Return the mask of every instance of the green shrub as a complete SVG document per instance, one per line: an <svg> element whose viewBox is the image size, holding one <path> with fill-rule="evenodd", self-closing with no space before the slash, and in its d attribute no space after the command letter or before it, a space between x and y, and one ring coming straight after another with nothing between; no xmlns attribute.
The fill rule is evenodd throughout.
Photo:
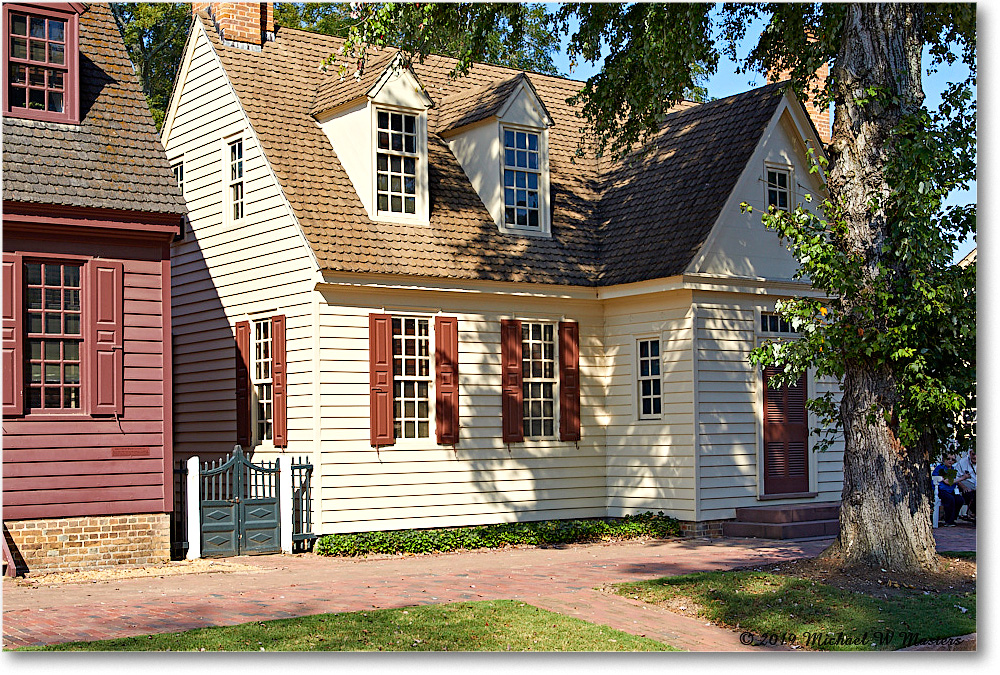
<svg viewBox="0 0 1000 675"><path fill-rule="evenodd" d="M549 545L647 537L663 538L679 536L680 528L677 520L660 513L645 512L621 518L505 523L491 525L441 529L384 531L328 535L319 538L314 549L317 554L327 556L354 556L378 554L445 552L463 549L492 548L514 545Z"/></svg>

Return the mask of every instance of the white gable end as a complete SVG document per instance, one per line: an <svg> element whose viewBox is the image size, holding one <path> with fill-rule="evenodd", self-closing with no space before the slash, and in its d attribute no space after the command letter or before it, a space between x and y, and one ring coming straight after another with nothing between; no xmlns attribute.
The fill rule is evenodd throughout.
<svg viewBox="0 0 1000 675"><path fill-rule="evenodd" d="M368 93L369 99L378 104L394 106L417 110L423 110L428 108L433 104L424 92L422 86L410 70L397 66L398 60L395 59Z"/></svg>
<svg viewBox="0 0 1000 675"><path fill-rule="evenodd" d="M813 136L810 127L798 107L786 98L779 106L733 191L730 195L701 252L692 262L687 271L691 273L775 280L791 280L798 263L780 241L776 233L765 228L761 221L762 212L766 211L766 183L768 170L786 172L790 180L790 203L793 209L800 204L817 213L823 184L816 174L811 174L803 136ZM752 212L742 214L741 205L744 201L751 206ZM810 144L819 148L818 139L813 137ZM807 194L812 196L812 202L804 201Z"/></svg>
<svg viewBox="0 0 1000 675"><path fill-rule="evenodd" d="M523 82L514 95L506 103L498 115L502 123L542 129L548 126L552 123L541 107L537 98Z"/></svg>

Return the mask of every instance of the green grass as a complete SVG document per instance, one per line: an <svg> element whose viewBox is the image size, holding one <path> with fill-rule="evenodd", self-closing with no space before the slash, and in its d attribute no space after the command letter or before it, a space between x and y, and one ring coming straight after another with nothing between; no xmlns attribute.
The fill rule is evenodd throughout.
<svg viewBox="0 0 1000 675"><path fill-rule="evenodd" d="M512 599L448 604L336 614L326 614L224 627L202 628L174 634L161 634L101 641L64 643L42 647L23 648L19 651L423 651L677 651L668 645L541 609Z"/></svg>
<svg viewBox="0 0 1000 675"><path fill-rule="evenodd" d="M976 561L976 551L938 551L938 554L946 557Z"/></svg>
<svg viewBox="0 0 1000 675"><path fill-rule="evenodd" d="M886 600L846 591L812 581L755 571L698 573L643 582L619 584L615 588L619 594L652 603L695 603L700 617L717 624L748 632L756 638L776 636L812 649L847 650L899 649L922 639L935 639L968 634L976 631L976 594L956 594L909 592ZM834 644L822 644L831 639Z"/></svg>
<svg viewBox="0 0 1000 675"><path fill-rule="evenodd" d="M446 552L463 549L497 548L512 545L553 545L608 540L619 540L646 537L666 538L680 536L680 526L677 520L660 513L645 512L620 518L563 520L505 523L481 526L417 530L399 530L327 535L318 539L314 549L317 554L328 556L356 556L372 554L384 554Z"/></svg>

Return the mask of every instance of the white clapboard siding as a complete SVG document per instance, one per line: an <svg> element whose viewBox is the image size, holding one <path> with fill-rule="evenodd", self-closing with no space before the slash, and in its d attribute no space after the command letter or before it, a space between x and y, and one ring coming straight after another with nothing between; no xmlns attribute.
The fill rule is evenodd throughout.
<svg viewBox="0 0 1000 675"><path fill-rule="evenodd" d="M699 520L717 520L735 517L735 508L786 503L802 503L802 499L761 502L758 498L762 492L759 475L760 442L762 431L761 393L763 384L759 370L748 362L748 356L758 343L756 324L759 311L773 311L773 303L747 296L728 296L726 302L704 294L696 299L695 335L697 342L696 370L698 399L696 405L699 460ZM820 453L811 450L816 437L810 435L810 489L819 494L810 501L835 501L839 499L842 482L842 453L836 450ZM809 391L812 396L824 387L837 390L836 382L809 382ZM810 426L816 425L811 415Z"/></svg>
<svg viewBox="0 0 1000 675"><path fill-rule="evenodd" d="M235 339L232 325L248 316L286 315L289 453L310 454L316 446L313 376L314 313L311 291L316 265L250 128L249 123L199 23L195 23L191 59L178 78L179 91L174 116L164 144L171 162L184 161L185 193L190 222L185 239L172 246L172 331L174 335L174 421L175 451L179 457L227 452L235 445ZM244 156L244 221L236 227L223 218L224 172L227 167L224 154L228 141L238 134L242 137Z"/></svg>
<svg viewBox="0 0 1000 675"><path fill-rule="evenodd" d="M609 515L617 516L644 511L660 511L683 520L694 520L694 426L692 319L690 312L690 292L679 291L632 299L611 300L605 303L605 322L608 376L607 478ZM659 338L661 350L662 417L656 420L638 420L636 341L641 338Z"/></svg>

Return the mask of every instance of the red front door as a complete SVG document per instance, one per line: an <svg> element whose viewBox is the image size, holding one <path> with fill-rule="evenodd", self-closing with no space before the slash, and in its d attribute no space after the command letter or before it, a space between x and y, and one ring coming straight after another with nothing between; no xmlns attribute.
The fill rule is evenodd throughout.
<svg viewBox="0 0 1000 675"><path fill-rule="evenodd" d="M778 372L777 368L769 367L764 370L764 492L769 495L807 492L809 487L807 443L808 435L807 418L805 404L806 397L805 380L803 376L792 386L769 387L769 379Z"/></svg>

